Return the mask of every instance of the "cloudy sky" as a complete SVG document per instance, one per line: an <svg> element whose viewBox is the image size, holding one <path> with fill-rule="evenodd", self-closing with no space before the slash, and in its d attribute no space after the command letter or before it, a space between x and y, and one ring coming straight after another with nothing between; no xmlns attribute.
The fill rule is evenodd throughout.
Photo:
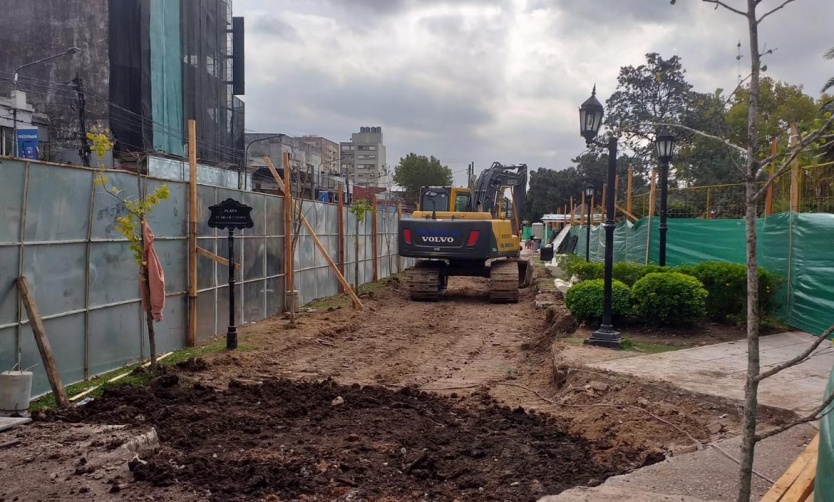
<svg viewBox="0 0 834 502"><path fill-rule="evenodd" d="M474 160L477 172L495 161L558 169L569 167L573 158L585 149L578 131L578 108L596 82L602 102L615 90L619 67L643 64L647 52L681 56L689 81L701 92L735 88L738 78L737 43L742 40L742 74L749 63L745 19L697 0L638 0L233 0L234 15L246 17L246 73L247 130L251 132L281 132L293 135L317 134L336 141L345 141L362 126L382 126L391 167L407 154L435 155L455 172L456 183L464 182L467 163ZM834 74L834 63L821 57L834 43L834 7L829 0L797 0L764 21L759 34L763 49L776 49L767 59L768 75L803 87L816 98L824 82ZM784 0L764 0L760 7L764 13ZM745 0L724 0L741 8Z"/></svg>

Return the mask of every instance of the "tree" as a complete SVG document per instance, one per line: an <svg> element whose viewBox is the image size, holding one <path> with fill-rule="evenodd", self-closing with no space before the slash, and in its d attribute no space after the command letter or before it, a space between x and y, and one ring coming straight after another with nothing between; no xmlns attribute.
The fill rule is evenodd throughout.
<svg viewBox="0 0 834 502"><path fill-rule="evenodd" d="M563 170L556 170L541 168L530 172L530 180L525 205L525 219L532 222L539 221L544 214L553 213L569 204L570 198L578 196L582 189L582 180L574 166Z"/></svg>
<svg viewBox="0 0 834 502"><path fill-rule="evenodd" d="M758 121L758 135L757 150L769 152L771 139L777 139L783 148L788 145L788 131L790 124L796 124L801 128L811 124L818 116L818 106L812 97L804 93L801 86L792 85L767 77L762 77L759 86L757 115ZM728 139L736 144L743 144L746 139L748 120L748 105L750 85L737 89L731 100L731 105L725 115L728 128Z"/></svg>
<svg viewBox="0 0 834 502"><path fill-rule="evenodd" d="M821 91L823 93L827 92L829 89L834 88L834 77L831 77L824 85ZM830 60L834 60L834 47L830 48L824 56L825 59Z"/></svg>
<svg viewBox="0 0 834 502"><path fill-rule="evenodd" d="M635 67L631 66L621 67L617 82L617 89L607 100L607 115L605 121L611 133L620 137L620 144L642 161L639 166L646 170L641 174L648 175L648 167L653 164L655 128L651 123L680 123L683 117L691 107L692 97L692 86L685 79L685 71L678 55L665 60L657 53L648 53L646 64ZM683 144L687 138L679 137L678 144Z"/></svg>
<svg viewBox="0 0 834 502"><path fill-rule="evenodd" d="M449 186L453 183L452 172L447 166L443 166L438 159L433 156L429 157L410 153L405 157L400 159L398 166L396 166L393 178L394 182L405 189L407 202L416 203L420 188L424 186Z"/></svg>
<svg viewBox="0 0 834 502"><path fill-rule="evenodd" d="M762 150L760 132L761 118L759 113L763 54L760 50L758 36L759 24L795 0L783 0L760 15L758 10L761 0L739 0L732 3L746 5L740 8L736 7L728 0L701 0L742 16L747 21L751 70L749 87L746 95L747 111L746 134L743 135L744 147L735 146L724 137L713 135L714 139L742 154L745 177L745 219L747 250L747 342L748 362L746 375L742 442L737 502L746 502L750 501L754 453L757 442L797 425L819 419L828 405L834 400L834 394L826 398L821 405L808 415L766 432L756 431L758 403L757 397L759 382L806 360L813 352L834 330L834 324L800 355L762 372L760 365L758 291L757 236L756 232L757 202L766 192L773 179L786 171L797 156L819 141L834 121L834 117L830 112L815 121L814 129L800 139L795 148L771 155L768 150ZM771 165L775 167L773 177L761 187L758 182L760 172Z"/></svg>
<svg viewBox="0 0 834 502"><path fill-rule="evenodd" d="M139 188L139 199L133 199L123 196L120 189L108 184L109 180L105 175L105 167L102 163L94 179L95 184L102 187L105 192L117 200L119 205L126 213L116 217L115 229L127 239L135 261L140 268L140 279L143 296L146 300L145 305L146 322L148 330L150 361L152 370L157 369L154 321L150 299L150 280L148 270L148 263L145 259L145 248L143 227L147 217L159 203L169 198L169 190L167 185L159 185L150 196L145 194L140 179ZM95 127L85 135L92 145L92 149L100 159L106 155L107 151L113 149L114 143L108 130L100 130Z"/></svg>

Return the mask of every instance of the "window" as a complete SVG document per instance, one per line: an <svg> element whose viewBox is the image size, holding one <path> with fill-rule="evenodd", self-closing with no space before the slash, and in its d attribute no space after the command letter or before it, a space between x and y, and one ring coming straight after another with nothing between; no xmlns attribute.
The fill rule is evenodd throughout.
<svg viewBox="0 0 834 502"><path fill-rule="evenodd" d="M457 194L455 201L455 211L460 212L464 212L469 210L470 194Z"/></svg>
<svg viewBox="0 0 834 502"><path fill-rule="evenodd" d="M367 149L373 151L375 151L377 149L376 146L368 146Z"/></svg>
<svg viewBox="0 0 834 502"><path fill-rule="evenodd" d="M427 190L423 195L420 205L420 209L424 211L431 211L435 210L440 211L444 211L448 209L449 200L449 196L447 193L431 190Z"/></svg>

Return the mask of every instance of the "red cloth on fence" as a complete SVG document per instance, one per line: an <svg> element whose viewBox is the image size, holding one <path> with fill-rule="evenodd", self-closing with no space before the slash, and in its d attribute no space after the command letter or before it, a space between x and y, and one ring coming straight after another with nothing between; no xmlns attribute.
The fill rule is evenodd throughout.
<svg viewBox="0 0 834 502"><path fill-rule="evenodd" d="M143 219L142 223L143 241L144 246L143 253L143 259L147 265L150 296L150 302L152 318L156 322L162 322L165 298L164 272L158 257L154 249L153 244L155 238L153 233L147 224ZM148 301L145 287L141 287L142 293L143 307L147 308Z"/></svg>

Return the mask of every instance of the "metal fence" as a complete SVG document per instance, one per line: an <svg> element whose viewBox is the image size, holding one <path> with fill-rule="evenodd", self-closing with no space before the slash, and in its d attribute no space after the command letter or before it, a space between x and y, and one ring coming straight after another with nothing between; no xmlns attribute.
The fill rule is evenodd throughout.
<svg viewBox="0 0 834 502"><path fill-rule="evenodd" d="M145 326L141 308L138 269L127 242L115 229L115 218L123 212L118 200L93 183L95 170L77 167L1 158L0 165L4 179L0 191L0 371L20 367L34 371L33 395L50 390L35 341L14 281L23 274L29 279L64 382L73 383L147 357ZM227 232L208 228L208 207L231 197L253 207L254 228L237 233L236 258L242 265L236 276L237 317L240 323L253 322L284 311L284 202L280 196L198 185L198 246L228 259ZM156 238L155 247L165 272L166 301L163 321L155 325L159 353L186 345L188 246L187 239L188 183L155 179L110 170L107 182L122 189L122 196L138 196L140 189L147 194L163 183L169 187L170 198L158 206L148 220ZM228 321L228 268L200 254L197 258L198 314L197 337L204 339L225 331ZM306 231L299 233L295 254L295 283L302 303L339 292L339 283ZM305 201L301 208L332 258L339 259L338 205ZM376 213L378 232L378 278L396 272L396 214ZM370 216L359 227L359 284L373 280L373 224ZM353 283L356 218L345 208L345 276ZM403 260L404 268L412 262Z"/></svg>

